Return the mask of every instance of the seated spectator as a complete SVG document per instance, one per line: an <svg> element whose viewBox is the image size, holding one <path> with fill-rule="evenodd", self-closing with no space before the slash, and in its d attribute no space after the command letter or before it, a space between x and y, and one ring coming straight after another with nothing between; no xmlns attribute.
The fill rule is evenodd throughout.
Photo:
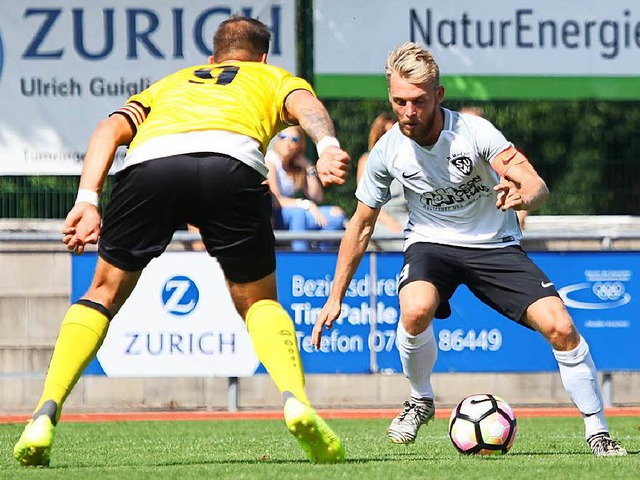
<svg viewBox="0 0 640 480"><path fill-rule="evenodd" d="M346 219L345 212L338 206L317 205L323 200L324 194L322 184L318 178L314 165L304 155L306 144L302 130L298 127L294 126L281 131L275 138L265 157L266 163L269 170L268 177L269 187L274 197L274 203L280 206L273 223L275 229L295 231L324 230L343 230ZM309 248L309 242L302 240L293 240L291 249L295 251L305 250ZM337 245L337 242L319 242L318 247L324 248L330 245Z"/></svg>
<svg viewBox="0 0 640 480"><path fill-rule="evenodd" d="M408 218L407 208L402 185L394 180L390 188L391 198L380 211L376 225L376 231L380 231L386 233L402 233ZM358 161L356 179L359 181L363 173L369 153L375 144L395 123L395 119L392 113L388 112L383 112L376 117L372 123L368 138L368 150L362 154ZM401 243L394 246L401 249Z"/></svg>

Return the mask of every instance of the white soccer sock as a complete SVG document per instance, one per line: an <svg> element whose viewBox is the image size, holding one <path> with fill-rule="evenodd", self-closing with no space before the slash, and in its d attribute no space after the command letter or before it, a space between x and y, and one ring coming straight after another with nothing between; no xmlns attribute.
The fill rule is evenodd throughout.
<svg viewBox="0 0 640 480"><path fill-rule="evenodd" d="M558 363L562 382L566 391L570 398L582 414L585 425L585 434L587 438L596 433L608 431L604 411L604 407L595 366L590 353L589 347L582 336L580 342L574 350L566 351L552 351Z"/></svg>
<svg viewBox="0 0 640 480"><path fill-rule="evenodd" d="M432 324L423 332L415 336L411 335L406 331L401 322L399 322L397 330L397 344L404 373L410 383L412 397L421 398L434 398L434 394L430 379L437 356L437 347Z"/></svg>

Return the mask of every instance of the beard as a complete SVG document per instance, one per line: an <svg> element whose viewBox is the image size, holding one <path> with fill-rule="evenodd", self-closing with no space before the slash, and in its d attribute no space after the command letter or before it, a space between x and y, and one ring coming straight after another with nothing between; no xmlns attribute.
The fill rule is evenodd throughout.
<svg viewBox="0 0 640 480"><path fill-rule="evenodd" d="M431 111L421 122L420 119L412 120L405 120L399 121L399 126L402 133L420 145L431 145L438 139L437 135L432 142L433 130L437 116L440 112L439 107L437 104L432 112Z"/></svg>

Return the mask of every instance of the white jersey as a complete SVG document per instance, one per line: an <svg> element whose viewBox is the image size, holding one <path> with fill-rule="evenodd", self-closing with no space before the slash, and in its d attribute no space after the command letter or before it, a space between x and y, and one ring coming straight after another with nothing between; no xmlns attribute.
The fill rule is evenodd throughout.
<svg viewBox="0 0 640 480"><path fill-rule="evenodd" d="M499 181L499 176L489 164L497 154L513 146L488 120L479 117L443 109L444 115L444 128L435 144L424 148L404 135L397 124L381 137L370 153L363 176L356 191L358 200L373 208L382 207L390 198L389 184L395 179L402 184L409 213L409 217L405 232L405 249L415 242L427 242L457 246L483 248L501 247L518 244L522 235L515 211L509 210L505 212L495 208L496 192L492 189Z"/></svg>

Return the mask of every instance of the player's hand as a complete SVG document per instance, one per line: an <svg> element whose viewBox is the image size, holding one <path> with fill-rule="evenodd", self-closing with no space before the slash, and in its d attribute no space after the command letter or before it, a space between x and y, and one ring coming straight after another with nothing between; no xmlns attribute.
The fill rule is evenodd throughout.
<svg viewBox="0 0 640 480"><path fill-rule="evenodd" d="M67 249L75 253L79 254L83 253L86 244L95 244L98 240L100 233L101 217L96 206L86 202L80 202L74 206L67 216L63 225L62 232L64 236L62 241L67 245Z"/></svg>
<svg viewBox="0 0 640 480"><path fill-rule="evenodd" d="M316 349L320 348L323 329L325 327L327 331L331 329L334 322L339 316L341 312L341 301L336 302L329 300L323 307L315 323L312 334L312 343Z"/></svg>
<svg viewBox="0 0 640 480"><path fill-rule="evenodd" d="M341 185L345 183L349 165L350 159L349 155L343 150L336 146L328 146L323 151L316 164L316 169L320 180L323 186L334 185Z"/></svg>
<svg viewBox="0 0 640 480"><path fill-rule="evenodd" d="M505 211L509 209L520 210L524 207L524 202L519 190L514 182L513 182L501 177L499 184L494 187L494 189L497 193L496 208Z"/></svg>

